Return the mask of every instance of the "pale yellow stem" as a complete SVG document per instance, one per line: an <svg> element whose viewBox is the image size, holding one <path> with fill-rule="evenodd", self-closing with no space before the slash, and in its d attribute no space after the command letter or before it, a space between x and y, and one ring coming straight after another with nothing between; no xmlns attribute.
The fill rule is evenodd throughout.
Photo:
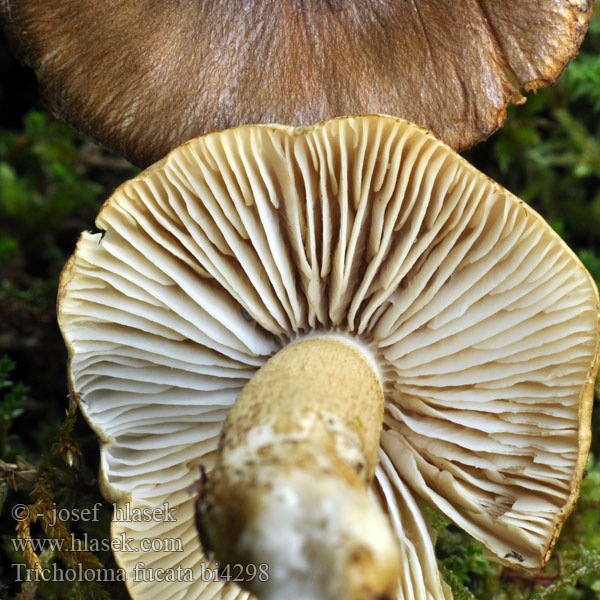
<svg viewBox="0 0 600 600"><path fill-rule="evenodd" d="M199 518L204 539L209 543L221 565L251 565L268 573L268 577L256 577L242 584L262 598L294 598L298 600L358 600L394 598L399 574L399 559L397 545L386 518L366 492L377 462L384 403L382 387L375 365L367 352L354 342L333 336L307 339L287 346L271 358L245 386L225 422L219 445L219 457L201 499Z"/></svg>

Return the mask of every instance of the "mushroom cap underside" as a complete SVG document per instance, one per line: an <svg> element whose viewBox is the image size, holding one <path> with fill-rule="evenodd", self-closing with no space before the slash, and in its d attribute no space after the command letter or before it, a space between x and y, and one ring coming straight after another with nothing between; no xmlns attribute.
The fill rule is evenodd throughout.
<svg viewBox="0 0 600 600"><path fill-rule="evenodd" d="M535 571L545 563L563 522L577 497L589 445L593 382L598 365L598 296L596 287L576 256L535 212L422 129L388 116L338 118L312 127L246 126L192 140L113 193L95 221L101 233L84 233L61 277L58 318L70 353L70 384L87 418L102 439L102 488L109 499L138 506L171 506L176 512L176 522L113 522L113 536L126 535L138 543L147 538L182 539L185 552L115 553L130 576L128 586L134 598L244 598L246 591L198 576L206 566L194 523L194 495L190 490L201 464L211 470L223 420L245 383L272 354L293 340L329 331L359 340L372 350L383 377L385 396L384 430L372 492L388 513L401 547L404 574L400 593L444 598L448 593L441 580L422 503L430 504L473 535L501 562ZM162 582L131 576L138 564L190 569L195 580Z"/></svg>
<svg viewBox="0 0 600 600"><path fill-rule="evenodd" d="M377 113L397 115L425 127L456 149L464 149L486 138L502 125L508 102L524 102L520 89L533 90L553 84L578 49L591 19L592 0L470 0L459 2L432 0L413 2L315 1L243 2L186 0L175 2L105 0L101 3L89 0L68 3L61 0L0 0L0 13L16 54L36 72L50 110L77 130L143 166L162 158L171 149L197 135L249 123L285 123L291 125L308 125L334 116Z"/></svg>

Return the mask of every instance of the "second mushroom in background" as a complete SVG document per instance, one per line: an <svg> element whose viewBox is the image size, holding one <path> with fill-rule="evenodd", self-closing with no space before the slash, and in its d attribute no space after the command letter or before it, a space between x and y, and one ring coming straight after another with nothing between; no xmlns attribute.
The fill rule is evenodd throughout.
<svg viewBox="0 0 600 600"><path fill-rule="evenodd" d="M139 166L147 166L192 137L238 125L257 123L283 123L296 126L309 125L335 116L378 113L400 116L428 129L455 149L465 149L488 137L504 123L507 104L524 102L522 92L553 85L580 46L592 13L592 0L422 0L410 2L393 0L289 0L267 1L195 0L76 0L0 0L0 16L17 57L35 70L51 112L87 136L124 155Z"/></svg>
<svg viewBox="0 0 600 600"><path fill-rule="evenodd" d="M70 354L70 384L102 443L102 486L107 499L140 507L171 506L176 512L175 522L113 522L113 537L182 539L185 552L115 552L133 598L247 598L248 591L200 576L211 563L204 555L195 526L195 496L190 493L201 463L208 470L199 518L205 538L220 565L268 565L267 579L243 573L241 584L262 598L448 598L452 595L440 577L422 503L433 506L478 539L497 561L532 571L542 568L576 499L589 446L593 382L598 365L598 295L594 283L577 258L536 213L422 129L388 116L343 118L300 129L273 125L241 127L192 140L115 192L95 221L104 234L84 233L60 280L59 320ZM188 569L192 578L157 581L134 576L142 560L146 568ZM357 527L353 514L369 515L369 527Z"/></svg>

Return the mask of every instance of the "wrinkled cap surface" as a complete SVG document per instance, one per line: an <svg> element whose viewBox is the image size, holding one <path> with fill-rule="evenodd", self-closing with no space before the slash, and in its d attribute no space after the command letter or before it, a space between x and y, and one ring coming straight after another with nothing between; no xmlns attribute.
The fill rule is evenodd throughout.
<svg viewBox="0 0 600 600"><path fill-rule="evenodd" d="M401 2L394 0L315 1L281 0L277 2L213 0L208 2L137 0L80 0L71 3L60 0L0 0L5 27L17 55L36 72L52 112L84 134L129 157L134 163L147 166L192 137L236 125L267 122L306 125L345 114L385 113L402 117L427 128L455 149L464 149L491 135L503 122L507 103L524 101L520 89L531 90L553 84L578 49L590 20L592 0L482 0Z"/></svg>
<svg viewBox="0 0 600 600"><path fill-rule="evenodd" d="M194 139L119 189L105 204L95 222L102 233L83 233L60 279L59 320L70 354L70 384L102 442L102 486L108 499L139 507L170 506L175 512L175 522L113 521L113 535L132 538L134 547L149 538L182 540L183 551L115 552L128 574L133 598L242 598L247 593L201 577L204 560L194 522L194 491L199 464L212 468L222 422L245 383L268 358L287 343L312 333L332 331L360 340L371 348L384 378L385 410L380 459L371 489L389 515L400 542L404 573L400 586L405 597L445 598L430 533L420 507L424 501L474 535L498 561L534 571L544 564L564 520L576 500L589 445L593 380L598 364L598 295L593 281L572 252L535 212L421 129L397 119L375 116L332 120L313 127L247 126ZM155 568L192 569L194 582L133 579L133 570L140 561Z"/></svg>

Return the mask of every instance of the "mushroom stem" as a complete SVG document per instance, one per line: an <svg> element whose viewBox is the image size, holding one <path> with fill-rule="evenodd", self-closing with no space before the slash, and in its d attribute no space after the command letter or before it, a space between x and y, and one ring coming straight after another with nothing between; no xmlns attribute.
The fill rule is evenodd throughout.
<svg viewBox="0 0 600 600"><path fill-rule="evenodd" d="M262 599L293 598L306 600L345 599L358 600L395 598L400 563L396 539L384 514L368 493L368 485L373 477L377 460L384 405L383 390L375 365L369 355L356 343L336 337L318 337L296 342L279 351L256 373L241 392L223 427L216 466L210 475L199 505L200 529L220 565L242 565L246 581L240 583Z"/></svg>

